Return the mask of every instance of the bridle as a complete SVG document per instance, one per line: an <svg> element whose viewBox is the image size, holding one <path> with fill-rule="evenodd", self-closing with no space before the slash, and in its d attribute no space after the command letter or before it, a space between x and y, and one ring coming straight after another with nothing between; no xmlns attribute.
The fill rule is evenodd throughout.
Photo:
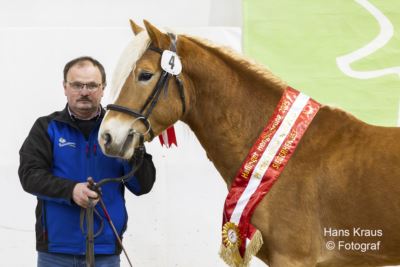
<svg viewBox="0 0 400 267"><path fill-rule="evenodd" d="M138 111L124 106L113 104L107 105L106 109L115 111L127 114L134 117L138 120L142 120L147 129L146 133L150 133L150 138L153 139L154 137L154 133L148 119L160 98L161 92L163 89L166 96L168 88L168 83L171 76L174 76L176 81L180 97L182 104L182 114L185 114L186 109L185 100L185 96L184 92L183 83L179 76L180 75L174 75L170 73L165 70L162 70L161 74L152 92L147 99L142 108ZM170 47L170 51L176 53L176 47L177 39L175 35L171 33L167 33L171 41ZM147 48L150 50L158 53L162 55L165 50L162 50L159 48L151 45Z"/></svg>

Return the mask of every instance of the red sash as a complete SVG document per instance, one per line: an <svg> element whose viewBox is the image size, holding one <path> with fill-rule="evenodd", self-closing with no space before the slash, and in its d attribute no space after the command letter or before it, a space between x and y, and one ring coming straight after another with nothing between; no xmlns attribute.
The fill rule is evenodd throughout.
<svg viewBox="0 0 400 267"><path fill-rule="evenodd" d="M256 142L250 151L235 178L225 202L223 218L222 240L223 244L222 250L226 249L231 251L228 253L221 251L221 255L227 263L236 266L240 266L243 262L247 248L252 241L254 235L257 230L250 224L250 220L257 205L269 191L283 170L288 161L295 151L296 147L304 133L319 109L320 105L312 99L290 87L288 87L282 96L272 116ZM250 252L253 256L262 244L261 238L257 250ZM226 255L228 255L235 259L226 259Z"/></svg>

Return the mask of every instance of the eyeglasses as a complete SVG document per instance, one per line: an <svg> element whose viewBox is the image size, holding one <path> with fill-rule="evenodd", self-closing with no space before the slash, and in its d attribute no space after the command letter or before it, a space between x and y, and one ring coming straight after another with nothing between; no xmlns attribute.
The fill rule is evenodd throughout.
<svg viewBox="0 0 400 267"><path fill-rule="evenodd" d="M88 91L93 92L98 90L102 85L101 83L90 82L88 83L83 83L76 81L72 82L67 82L68 84L73 90L77 91L81 91L86 87Z"/></svg>

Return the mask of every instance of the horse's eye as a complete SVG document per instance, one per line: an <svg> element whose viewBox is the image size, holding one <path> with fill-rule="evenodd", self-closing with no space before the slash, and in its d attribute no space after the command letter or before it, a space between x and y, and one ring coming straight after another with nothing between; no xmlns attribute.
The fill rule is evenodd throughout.
<svg viewBox="0 0 400 267"><path fill-rule="evenodd" d="M139 74L138 80L141 81L146 81L150 80L153 75L152 73L148 72L143 72Z"/></svg>

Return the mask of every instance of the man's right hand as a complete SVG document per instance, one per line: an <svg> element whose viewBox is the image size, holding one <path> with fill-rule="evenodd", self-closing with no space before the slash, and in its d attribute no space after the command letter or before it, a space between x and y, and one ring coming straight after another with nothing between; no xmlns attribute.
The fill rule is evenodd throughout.
<svg viewBox="0 0 400 267"><path fill-rule="evenodd" d="M74 202L78 205L84 208L88 208L89 204L89 198L93 199L92 200L93 206L95 206L99 200L98 195L95 191L90 190L88 187L88 183L86 182L84 183L80 183L76 184L73 190L73 195L72 197Z"/></svg>

